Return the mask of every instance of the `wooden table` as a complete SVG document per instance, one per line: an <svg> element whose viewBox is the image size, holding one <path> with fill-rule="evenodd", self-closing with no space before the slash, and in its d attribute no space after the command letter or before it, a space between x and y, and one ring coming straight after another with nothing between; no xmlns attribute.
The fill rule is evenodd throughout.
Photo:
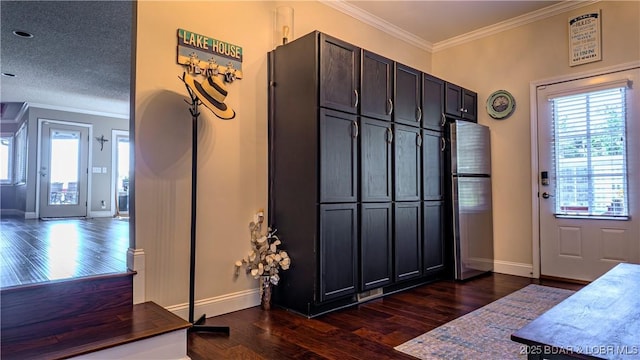
<svg viewBox="0 0 640 360"><path fill-rule="evenodd" d="M640 359L640 265L621 263L608 272L511 335L511 340L522 343L521 354L528 354L528 359L564 359L571 358L594 359Z"/></svg>

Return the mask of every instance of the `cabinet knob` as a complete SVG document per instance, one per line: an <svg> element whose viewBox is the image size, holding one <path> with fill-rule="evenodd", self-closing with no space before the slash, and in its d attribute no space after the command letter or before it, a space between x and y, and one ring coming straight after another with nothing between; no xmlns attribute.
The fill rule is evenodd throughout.
<svg viewBox="0 0 640 360"><path fill-rule="evenodd" d="M387 128L387 141L389 144L392 143L393 139L393 133L391 128Z"/></svg>
<svg viewBox="0 0 640 360"><path fill-rule="evenodd" d="M444 113L441 113L441 121L440 126L443 127L445 126L446 122L446 118Z"/></svg>
<svg viewBox="0 0 640 360"><path fill-rule="evenodd" d="M353 107L357 107L359 102L359 95L357 90L354 90L355 99L355 103L354 103Z"/></svg>
<svg viewBox="0 0 640 360"><path fill-rule="evenodd" d="M446 142L444 137L439 138L441 139L441 149L439 150L444 151L445 151L446 147Z"/></svg>
<svg viewBox="0 0 640 360"><path fill-rule="evenodd" d="M391 99L388 99L388 111L387 115L391 115L393 112L393 103Z"/></svg>
<svg viewBox="0 0 640 360"><path fill-rule="evenodd" d="M416 121L416 122L420 122L422 118L422 112L421 107L418 107L417 109L417 113L418 115Z"/></svg>
<svg viewBox="0 0 640 360"><path fill-rule="evenodd" d="M418 132L416 139L416 143L417 147L421 147L422 145L422 137Z"/></svg>
<svg viewBox="0 0 640 360"><path fill-rule="evenodd" d="M359 134L359 128L357 122L358 121L353 121L352 124L353 131L352 132L352 136L353 138L357 138Z"/></svg>
<svg viewBox="0 0 640 360"><path fill-rule="evenodd" d="M464 108L460 108L459 110L460 112L464 112L465 109Z"/></svg>

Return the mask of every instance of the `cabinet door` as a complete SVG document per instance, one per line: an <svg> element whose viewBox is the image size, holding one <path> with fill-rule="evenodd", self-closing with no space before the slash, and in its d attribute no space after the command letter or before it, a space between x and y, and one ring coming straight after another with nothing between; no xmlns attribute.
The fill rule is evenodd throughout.
<svg viewBox="0 0 640 360"><path fill-rule="evenodd" d="M463 89L462 98L462 107L463 111L462 114L462 118L468 120L472 122L477 122L477 94L472 91L467 89Z"/></svg>
<svg viewBox="0 0 640 360"><path fill-rule="evenodd" d="M320 90L320 106L351 113L356 113L359 100L359 94L358 90L360 69L360 48L331 37L324 34L320 34L320 57L319 62ZM309 79L309 86L313 86L311 79Z"/></svg>
<svg viewBox="0 0 640 360"><path fill-rule="evenodd" d="M360 107L360 114L369 117L389 121L391 121L391 115L393 108L392 92L393 78L393 61L365 50L362 51L362 63Z"/></svg>
<svg viewBox="0 0 640 360"><path fill-rule="evenodd" d="M443 175L444 143L444 139L441 133L429 130L423 130L422 135L423 143L422 147L423 171L422 177L423 183L423 200L443 200L443 187L444 179Z"/></svg>
<svg viewBox="0 0 640 360"><path fill-rule="evenodd" d="M348 114L321 108L319 121L320 127L319 153L320 173L320 202L357 202L357 173L358 151L357 142L358 128L356 115ZM287 171L287 169L280 170Z"/></svg>
<svg viewBox="0 0 640 360"><path fill-rule="evenodd" d="M394 114L394 121L400 123L416 126L420 125L422 115L420 90L422 78L422 73L417 70L401 64L396 64L395 79Z"/></svg>
<svg viewBox="0 0 640 360"><path fill-rule="evenodd" d="M422 241L421 226L422 222L420 202L396 202L394 212L394 236L396 281L400 281L421 276L422 262Z"/></svg>
<svg viewBox="0 0 640 360"><path fill-rule="evenodd" d="M421 200L421 164L423 139L419 128L415 128L410 126L396 124L394 127L394 191L394 197L396 201L417 201Z"/></svg>
<svg viewBox="0 0 640 360"><path fill-rule="evenodd" d="M445 83L445 113L455 118L461 118L462 114L462 87L449 83Z"/></svg>
<svg viewBox="0 0 640 360"><path fill-rule="evenodd" d="M436 131L444 131L445 118L444 117L444 81L428 74L423 74L423 88L422 111L422 125L424 128Z"/></svg>
<svg viewBox="0 0 640 360"><path fill-rule="evenodd" d="M386 203L365 203L361 205L361 231L360 254L361 265L360 274L360 282L361 290L368 290L390 284L392 280L392 213L391 202Z"/></svg>
<svg viewBox="0 0 640 360"><path fill-rule="evenodd" d="M320 205L319 253L320 261L319 277L320 293L320 302L341 297L352 295L356 293L357 261L357 204L332 204ZM298 261L305 261L303 258Z"/></svg>
<svg viewBox="0 0 640 360"><path fill-rule="evenodd" d="M424 268L425 274L444 269L445 265L445 254L443 230L443 202L437 201L424 202L423 211L424 223L423 236L423 250Z"/></svg>
<svg viewBox="0 0 640 360"><path fill-rule="evenodd" d="M360 160L361 168L360 180L361 196L361 201L366 202L382 202L391 201L392 197L392 173L391 169L392 163L391 146L393 139L393 134L390 123L384 121L365 118L361 118L361 156Z"/></svg>

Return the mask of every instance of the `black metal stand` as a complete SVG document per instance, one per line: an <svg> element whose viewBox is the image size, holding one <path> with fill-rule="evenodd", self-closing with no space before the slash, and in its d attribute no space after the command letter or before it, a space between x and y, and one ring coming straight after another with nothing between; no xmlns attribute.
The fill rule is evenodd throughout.
<svg viewBox="0 0 640 360"><path fill-rule="evenodd" d="M200 102L189 87L186 87L191 99L190 108L189 110L192 116L192 178L191 201L191 231L190 254L190 282L189 305L189 321L192 325L188 332L211 332L229 335L231 329L226 326L212 326L204 325L206 318L206 314L203 314L198 320L194 322L195 293L195 282L196 242L196 218L197 166L197 136L198 118L200 114L198 108Z"/></svg>

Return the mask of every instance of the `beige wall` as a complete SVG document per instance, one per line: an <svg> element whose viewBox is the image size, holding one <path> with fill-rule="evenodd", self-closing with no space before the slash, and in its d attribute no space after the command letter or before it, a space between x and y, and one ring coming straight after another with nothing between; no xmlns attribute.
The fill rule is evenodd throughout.
<svg viewBox="0 0 640 360"><path fill-rule="evenodd" d="M438 52L433 55L432 73L478 92L479 122L492 128L492 144L495 256L498 262L532 264L532 227L538 224L532 224L531 144L529 86L532 81L589 71L640 60L640 1L621 2L605 1L588 6ZM602 61L574 67L568 65L567 21L569 17L597 9L602 9ZM514 95L517 105L516 111L509 119L499 121L491 119L486 113L485 102L489 95L497 89L506 89Z"/></svg>
<svg viewBox="0 0 640 360"><path fill-rule="evenodd" d="M228 85L229 94L225 102L238 114L232 121L221 121L202 107L199 128L197 210L197 270L196 299L205 299L255 288L257 282L242 275L236 282L233 278L234 262L250 250L248 224L256 210L267 207L267 52L272 49L273 12L280 3L263 1L255 2L199 2L139 1L138 8L135 102L135 147L136 247L145 250L146 298L167 307L188 302L191 175L191 119L186 102L187 92L178 77L184 69L176 63L177 29L181 28L241 46L244 58L242 66L244 77ZM296 38L314 30L319 30L364 48L422 70L430 70L430 53L406 44L317 2L289 2L295 12L294 34Z"/></svg>

